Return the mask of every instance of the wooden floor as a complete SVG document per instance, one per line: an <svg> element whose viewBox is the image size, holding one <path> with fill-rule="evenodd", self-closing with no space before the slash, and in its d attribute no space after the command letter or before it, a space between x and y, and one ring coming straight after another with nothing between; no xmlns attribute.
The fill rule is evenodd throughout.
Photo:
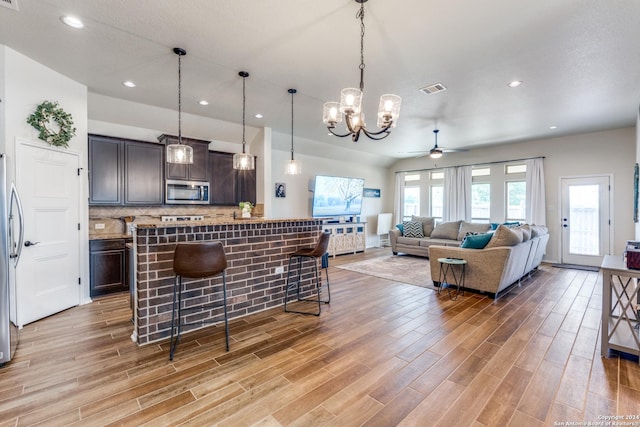
<svg viewBox="0 0 640 427"><path fill-rule="evenodd" d="M601 281L599 273L543 266L530 280L497 301L467 293L456 301L422 288L369 276L336 268L341 263L388 254L389 248L330 259L332 301L319 318L285 313L279 307L231 323L231 352L224 352L223 333L216 326L184 336L173 362L169 362L167 343L139 347L130 340L131 328L128 296L107 297L28 325L22 331L20 348L13 362L0 370L0 426L42 425L51 426L147 425L292 426L434 426L538 426L570 421L603 421L597 417L616 415L640 415L640 368L637 361L614 357L601 359L599 344Z"/></svg>

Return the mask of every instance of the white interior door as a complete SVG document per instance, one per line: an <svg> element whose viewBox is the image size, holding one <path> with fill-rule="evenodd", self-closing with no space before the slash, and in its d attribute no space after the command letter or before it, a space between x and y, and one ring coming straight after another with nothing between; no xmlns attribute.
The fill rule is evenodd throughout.
<svg viewBox="0 0 640 427"><path fill-rule="evenodd" d="M592 176L594 177L561 178L562 206L561 212L562 248L562 263L595 266L600 266L604 255L609 253L610 247L610 176Z"/></svg>
<svg viewBox="0 0 640 427"><path fill-rule="evenodd" d="M15 284L18 303L18 327L79 304L80 299L79 232L79 202L80 180L78 174L79 154L20 141L16 141L16 186L21 197L24 214L24 241L20 258L16 268Z"/></svg>

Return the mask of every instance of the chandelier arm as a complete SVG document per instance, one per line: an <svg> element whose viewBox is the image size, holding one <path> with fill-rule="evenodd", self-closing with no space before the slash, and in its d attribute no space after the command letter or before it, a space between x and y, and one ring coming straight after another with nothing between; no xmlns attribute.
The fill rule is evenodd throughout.
<svg viewBox="0 0 640 427"><path fill-rule="evenodd" d="M327 128L332 135L339 137L346 137L352 135L352 133L341 134L335 133L333 129L336 127L328 126L327 127Z"/></svg>
<svg viewBox="0 0 640 427"><path fill-rule="evenodd" d="M373 140L381 140L385 138L390 135L390 131L388 130L382 130L378 132L371 132L367 131L364 127L360 130L369 138Z"/></svg>

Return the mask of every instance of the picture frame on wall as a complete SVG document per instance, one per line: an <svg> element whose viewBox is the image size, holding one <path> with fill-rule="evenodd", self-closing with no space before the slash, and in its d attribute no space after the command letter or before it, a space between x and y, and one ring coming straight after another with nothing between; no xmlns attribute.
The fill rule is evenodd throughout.
<svg viewBox="0 0 640 427"><path fill-rule="evenodd" d="M285 198L286 196L286 184L284 183L275 183L275 197L278 198Z"/></svg>

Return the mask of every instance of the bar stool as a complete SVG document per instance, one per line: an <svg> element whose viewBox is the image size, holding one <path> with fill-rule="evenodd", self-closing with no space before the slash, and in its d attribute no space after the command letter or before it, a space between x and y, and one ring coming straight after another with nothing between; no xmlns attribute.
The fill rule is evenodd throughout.
<svg viewBox="0 0 640 427"><path fill-rule="evenodd" d="M290 255L284 301L284 310L287 312L319 316L321 311L321 303L329 304L331 299L330 292L330 286L328 274L328 257L327 250L331 234L328 230L320 234L320 236L315 247L301 249L295 252ZM315 283L317 294L317 298L300 298L300 291L301 275L303 262L308 259L312 260L314 268L315 278ZM287 310L287 304L289 293L292 289L296 289L297 301L318 302L318 313ZM317 268L317 261L320 257L322 264L322 268L325 269L327 285L327 300L321 300L321 276ZM291 284L292 264L295 258L297 262L297 280Z"/></svg>
<svg viewBox="0 0 640 427"><path fill-rule="evenodd" d="M184 244L180 243L176 245L173 263L173 269L176 274L173 291L170 356L168 360L173 360L174 353L180 338L181 326L216 322L220 319L209 319L182 323L182 315L186 312L202 311L214 308L219 308L220 304L206 303L191 307L182 307L182 295L186 290L182 283L182 277L201 279L222 274L222 285L226 346L226 350L229 351L229 335L226 296L226 274L227 262L222 242L212 242L194 243ZM177 328L176 337L174 342L174 332ZM177 304L177 317L176 314L176 302Z"/></svg>

